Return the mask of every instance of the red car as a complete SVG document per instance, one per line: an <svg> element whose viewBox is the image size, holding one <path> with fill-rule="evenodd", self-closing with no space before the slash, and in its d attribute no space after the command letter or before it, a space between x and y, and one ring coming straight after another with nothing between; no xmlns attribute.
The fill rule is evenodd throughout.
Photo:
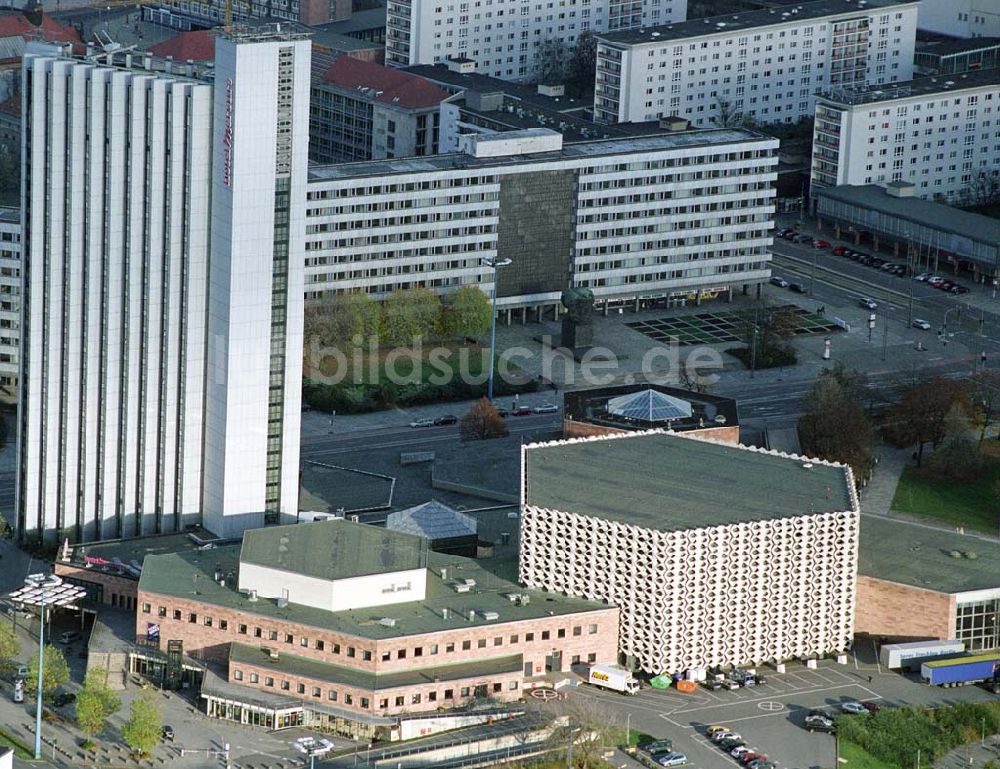
<svg viewBox="0 0 1000 769"><path fill-rule="evenodd" d="M838 256L844 256L848 249L843 246L837 246L832 249L832 254Z"/></svg>
<svg viewBox="0 0 1000 769"><path fill-rule="evenodd" d="M825 249L830 248L831 244L827 240L818 239L813 241L813 247L820 249Z"/></svg>
<svg viewBox="0 0 1000 769"><path fill-rule="evenodd" d="M861 704L868 712L872 713L876 713L880 711L881 707L878 703L874 702L866 701L868 702L861 702Z"/></svg>
<svg viewBox="0 0 1000 769"><path fill-rule="evenodd" d="M511 414L514 416L524 416L531 415L533 412L531 408L526 406L518 406L511 410Z"/></svg>
<svg viewBox="0 0 1000 769"><path fill-rule="evenodd" d="M764 754L751 751L742 755L739 760L744 764L749 764L749 762L758 759L767 760L767 756Z"/></svg>

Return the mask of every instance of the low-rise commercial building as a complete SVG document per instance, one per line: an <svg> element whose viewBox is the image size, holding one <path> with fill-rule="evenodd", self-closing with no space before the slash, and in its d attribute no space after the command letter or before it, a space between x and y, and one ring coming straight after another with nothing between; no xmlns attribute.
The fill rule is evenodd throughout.
<svg viewBox="0 0 1000 769"><path fill-rule="evenodd" d="M433 552L424 538L340 520L247 531L241 544L146 557L139 580L135 636L152 648L213 663L200 691L209 716L278 728L302 725L368 735L397 716L456 707L485 696L504 702L521 698L526 680L550 672L568 671L572 664L612 662L617 654L619 609L599 602L526 589L496 576L471 559Z"/></svg>
<svg viewBox="0 0 1000 769"><path fill-rule="evenodd" d="M529 587L615 604L621 608L620 654L625 663L653 674L681 672L718 665L759 663L843 652L852 639L859 526L858 502L850 467L659 431L529 445L522 449L522 511L519 579Z"/></svg>
<svg viewBox="0 0 1000 769"><path fill-rule="evenodd" d="M914 76L949 75L1000 67L1000 37L960 39L918 31L918 37L914 54Z"/></svg>
<svg viewBox="0 0 1000 769"><path fill-rule="evenodd" d="M914 185L902 182L888 184L885 188L875 185L829 187L816 190L815 213L819 230L833 232L837 238L852 236L855 242L871 241L876 249L881 245L892 244L897 257L910 258L915 272L925 269L934 272L947 267L953 275L966 270L976 282L991 282L1000 275L1000 220L968 212L951 206L917 197Z"/></svg>
<svg viewBox="0 0 1000 769"><path fill-rule="evenodd" d="M898 639L957 639L963 641L969 650L1000 649L1000 546L992 539L875 515L862 515L857 588L856 632Z"/></svg>
<svg viewBox="0 0 1000 769"><path fill-rule="evenodd" d="M594 99L595 120L607 123L648 121L667 115L685 117L698 126L738 124L746 119L756 124L791 123L812 115L816 93L831 88L868 84L873 86L911 79L918 3L911 0L817 0L783 10L772 8L598 35L596 84Z"/></svg>
<svg viewBox="0 0 1000 769"><path fill-rule="evenodd" d="M566 283L592 289L598 303L614 300L747 290L769 277L777 140L743 129L667 132L661 135L563 144L561 135L545 128L466 138L465 152L431 157L312 167L307 207L306 299L360 290L380 299L397 289L427 287L444 294L469 283L493 292L494 273L482 260L511 257L517 269L497 270L498 304L503 308L557 308Z"/></svg>
<svg viewBox="0 0 1000 769"><path fill-rule="evenodd" d="M919 197L974 204L1000 172L1000 68L952 75L920 78L878 89L851 89L829 90L819 97L816 104L812 164L812 190L841 185L861 185L912 182Z"/></svg>
<svg viewBox="0 0 1000 769"><path fill-rule="evenodd" d="M734 445L740 442L737 402L733 399L657 384L637 384L569 391L563 395L563 438L576 438L617 434L661 428Z"/></svg>

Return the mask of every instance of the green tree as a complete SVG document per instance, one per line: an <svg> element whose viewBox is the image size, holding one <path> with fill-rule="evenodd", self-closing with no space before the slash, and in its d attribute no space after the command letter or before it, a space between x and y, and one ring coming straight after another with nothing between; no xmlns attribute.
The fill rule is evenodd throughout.
<svg viewBox="0 0 1000 769"><path fill-rule="evenodd" d="M107 671L94 670L86 675L83 687L78 696L75 709L77 723L80 728L88 737L93 737L103 731L109 718L121 708L121 700L107 685Z"/></svg>
<svg viewBox="0 0 1000 769"><path fill-rule="evenodd" d="M135 752L141 755L149 753L158 743L161 737L163 725L160 714L154 702L148 694L143 694L131 703L129 719L122 729L122 736L126 744Z"/></svg>
<svg viewBox="0 0 1000 769"><path fill-rule="evenodd" d="M461 420L459 425L460 437L461 441L483 440L504 437L509 434L507 426L495 407L486 397L482 397Z"/></svg>
<svg viewBox="0 0 1000 769"><path fill-rule="evenodd" d="M7 666L10 662L16 658L20 651L20 643L13 629L13 626L4 623L0 625L0 665Z"/></svg>
<svg viewBox="0 0 1000 769"><path fill-rule="evenodd" d="M380 337L383 344L394 346L407 346L419 339L432 336L438 324L441 306L440 300L434 292L424 287L393 292L385 301L382 308L381 329Z"/></svg>
<svg viewBox="0 0 1000 769"><path fill-rule="evenodd" d="M42 684L42 692L44 697L48 697L60 686L67 682L70 677L69 666L62 651L54 646L46 646L44 650L44 662ZM38 669L38 656L34 655L31 659L29 666L28 681L34 684L37 689Z"/></svg>
<svg viewBox="0 0 1000 769"><path fill-rule="evenodd" d="M872 458L872 428L861 405L835 374L827 373L816 382L807 400L810 408L799 421L798 430L803 450L807 455L851 465L857 479L865 477L870 469Z"/></svg>
<svg viewBox="0 0 1000 769"><path fill-rule="evenodd" d="M595 85L597 48L597 40L594 34L589 30L585 30L580 34L572 48L566 71L566 83L576 96L582 97L592 93Z"/></svg>
<svg viewBox="0 0 1000 769"><path fill-rule="evenodd" d="M346 350L353 347L356 339L360 337L364 345L370 337L376 337L379 331L380 309L378 304L366 293L360 291L337 295L309 307L305 315L305 339L308 348L310 340L315 337L324 345Z"/></svg>
<svg viewBox="0 0 1000 769"><path fill-rule="evenodd" d="M950 435L960 431L965 427L963 417L968 415L965 385L953 380L936 377L908 389L891 412L889 430L894 440L901 446L917 445L917 467L922 465L924 446L929 443L936 449Z"/></svg>
<svg viewBox="0 0 1000 769"><path fill-rule="evenodd" d="M492 307L490 298L479 288L473 285L467 285L461 287L449 297L441 312L442 328L442 335L460 337L480 337L490 329Z"/></svg>

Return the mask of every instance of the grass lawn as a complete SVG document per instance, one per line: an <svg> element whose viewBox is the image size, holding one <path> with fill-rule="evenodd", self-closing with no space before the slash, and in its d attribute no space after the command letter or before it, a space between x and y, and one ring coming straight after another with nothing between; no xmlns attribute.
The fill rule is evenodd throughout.
<svg viewBox="0 0 1000 769"><path fill-rule="evenodd" d="M885 762L872 755L859 746L846 740L839 741L839 754L842 761L846 760L845 769L900 769L896 765Z"/></svg>
<svg viewBox="0 0 1000 769"><path fill-rule="evenodd" d="M992 466L981 477L972 481L948 481L926 476L916 467L906 467L901 476L895 492L891 507L895 511L933 518L949 524L992 534L996 534L1000 505L994 490L996 481L1000 479L1000 466Z"/></svg>
<svg viewBox="0 0 1000 769"><path fill-rule="evenodd" d="M0 728L0 746L5 747L9 747L13 749L16 757L23 760L29 760L34 761L34 753L28 747L9 735Z"/></svg>

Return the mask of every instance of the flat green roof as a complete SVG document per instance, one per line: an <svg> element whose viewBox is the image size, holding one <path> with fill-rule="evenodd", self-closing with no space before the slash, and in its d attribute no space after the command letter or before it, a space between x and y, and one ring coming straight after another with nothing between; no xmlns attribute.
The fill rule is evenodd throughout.
<svg viewBox="0 0 1000 769"><path fill-rule="evenodd" d="M813 461L808 469L805 460L666 433L649 433L622 437L529 446L525 450L525 500L528 505L605 518L654 529L668 531L724 525L732 523L853 510L853 504L846 468Z"/></svg>
<svg viewBox="0 0 1000 769"><path fill-rule="evenodd" d="M925 666L932 667L943 667L953 665L957 663L972 663L976 662L1000 660L1000 652L991 653L952 658L941 660L933 660L921 663Z"/></svg>
<svg viewBox="0 0 1000 769"><path fill-rule="evenodd" d="M887 516L863 514L861 518L861 531L858 560L858 574L944 593L958 593L988 589L1000 588L1000 542L982 537L958 533L953 529L944 529Z"/></svg>
<svg viewBox="0 0 1000 769"><path fill-rule="evenodd" d="M174 596L270 618L289 621L320 629L335 630L362 638L381 640L517 621L529 621L552 615L568 615L609 609L604 603L523 588L488 571L473 559L428 551L427 590L425 600L370 608L333 612L291 603L281 608L273 598L251 601L237 590L239 544L206 551L191 551L147 557L138 590L167 597ZM473 579L476 585L468 592L456 593L451 584L464 579ZM512 602L506 595L515 593L530 596L529 604ZM216 569L226 576L225 587L213 579ZM381 617L397 620L394 628L379 624ZM481 612L492 612L499 614L498 620L485 620ZM447 582L440 577L441 567L447 567ZM443 608L448 608L448 618L441 617ZM468 619L470 610L477 613L472 621ZM304 529L318 524L299 524ZM362 524L348 524L381 530Z"/></svg>
<svg viewBox="0 0 1000 769"><path fill-rule="evenodd" d="M429 546L425 538L343 520L329 520L307 524L295 524L249 530L245 532L240 558L241 562L302 574L326 580L335 580L368 575L421 568L425 565Z"/></svg>
<svg viewBox="0 0 1000 769"><path fill-rule="evenodd" d="M377 674L289 654L279 650L278 660L271 659L264 646L258 647L233 642L230 653L230 662L249 664L273 670L278 674L301 677L370 690L388 689L444 681L458 680L519 671L523 669L523 655L508 655L462 663L414 668L394 673Z"/></svg>

